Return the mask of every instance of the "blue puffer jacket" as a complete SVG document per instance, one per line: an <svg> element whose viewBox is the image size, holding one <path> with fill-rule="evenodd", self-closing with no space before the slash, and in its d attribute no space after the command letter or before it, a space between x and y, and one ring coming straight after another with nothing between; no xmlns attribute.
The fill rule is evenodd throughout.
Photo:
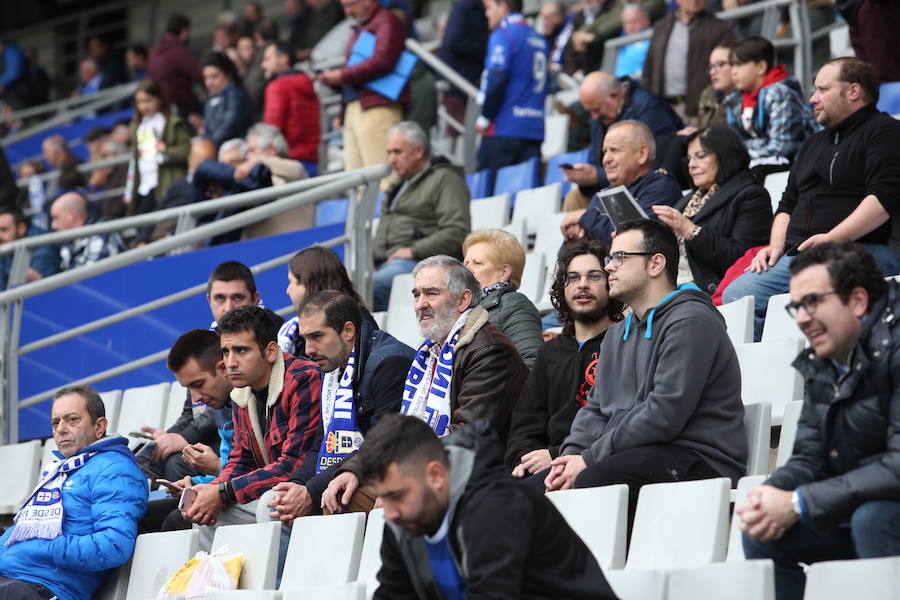
<svg viewBox="0 0 900 600"><path fill-rule="evenodd" d="M137 466L124 437L103 438L82 450L98 452L82 467L71 474L64 483L62 499L64 514L61 535L54 540L32 539L5 546L14 528L8 529L0 539L0 576L42 584L63 600L89 600L101 584L108 570L123 564L132 557L137 533L137 523L146 511L148 492L147 480Z"/></svg>

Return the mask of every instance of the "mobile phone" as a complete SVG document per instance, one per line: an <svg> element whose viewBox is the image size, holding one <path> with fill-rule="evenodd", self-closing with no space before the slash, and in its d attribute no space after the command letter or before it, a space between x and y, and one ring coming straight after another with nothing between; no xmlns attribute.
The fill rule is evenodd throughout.
<svg viewBox="0 0 900 600"><path fill-rule="evenodd" d="M793 257L797 255L799 252L799 243L790 248L785 252L785 256Z"/></svg>
<svg viewBox="0 0 900 600"><path fill-rule="evenodd" d="M570 170L574 168L574 166L570 163L562 163L558 166L562 169L568 169Z"/></svg>
<svg viewBox="0 0 900 600"><path fill-rule="evenodd" d="M174 494L180 494L185 489L177 484L166 479L160 479L156 479L156 483L165 486L168 490Z"/></svg>
<svg viewBox="0 0 900 600"><path fill-rule="evenodd" d="M133 431L128 434L129 437L145 439L150 440L154 440L153 436L146 432L142 431Z"/></svg>
<svg viewBox="0 0 900 600"><path fill-rule="evenodd" d="M196 491L192 488L184 488L178 505L178 509L183 512L189 510L197 495Z"/></svg>

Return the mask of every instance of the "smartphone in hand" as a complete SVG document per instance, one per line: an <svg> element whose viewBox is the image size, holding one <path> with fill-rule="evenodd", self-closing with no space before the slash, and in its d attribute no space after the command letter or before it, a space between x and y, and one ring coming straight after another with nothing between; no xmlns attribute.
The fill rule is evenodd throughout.
<svg viewBox="0 0 900 600"><path fill-rule="evenodd" d="M188 511L196 498L197 494L195 490L189 487L184 489L181 496L178 506L178 509L183 512Z"/></svg>
<svg viewBox="0 0 900 600"><path fill-rule="evenodd" d="M558 166L562 169L566 169L569 170L574 169L574 166L570 163L562 163Z"/></svg>
<svg viewBox="0 0 900 600"><path fill-rule="evenodd" d="M167 488L171 495L178 495L182 493L185 488L181 484L164 479L156 479L156 483L163 486Z"/></svg>

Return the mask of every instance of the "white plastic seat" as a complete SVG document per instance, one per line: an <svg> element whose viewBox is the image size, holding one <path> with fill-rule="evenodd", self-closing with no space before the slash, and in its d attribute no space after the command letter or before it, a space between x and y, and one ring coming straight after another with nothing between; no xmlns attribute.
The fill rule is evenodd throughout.
<svg viewBox="0 0 900 600"><path fill-rule="evenodd" d="M524 219L529 223L529 233L534 233L538 223L547 218L548 214L559 213L562 207L561 183L554 183L549 185L522 190L517 192L513 209L512 221Z"/></svg>
<svg viewBox="0 0 900 600"><path fill-rule="evenodd" d="M545 161L550 157L566 152L568 148L569 127L570 119L568 114L551 114L545 117L545 132L541 150L542 157Z"/></svg>
<svg viewBox="0 0 900 600"><path fill-rule="evenodd" d="M745 343L749 343L753 342L753 329L754 317L753 296L746 296L733 302L721 305L717 307L725 320L728 335L733 344Z"/></svg>
<svg viewBox="0 0 900 600"><path fill-rule="evenodd" d="M117 433L126 436L130 433L140 431L141 426L145 425L155 427L162 427L164 413L168 399L169 382L127 389L122 393L121 411L118 420Z"/></svg>
<svg viewBox="0 0 900 600"><path fill-rule="evenodd" d="M742 533L739 528L740 518L736 513L733 512L729 531L729 535L727 561L741 561L745 559L743 550ZM761 474L742 477L739 481L734 498L734 507L736 508L746 503L749 490L761 484L767 479L768 475Z"/></svg>
<svg viewBox="0 0 900 600"><path fill-rule="evenodd" d="M167 429L175 424L180 417L183 411L186 398L188 393L187 389L176 381L171 382L169 390L166 410L163 421L163 429Z"/></svg>
<svg viewBox="0 0 900 600"><path fill-rule="evenodd" d="M357 577L362 549L366 516L362 513L347 513L341 514L310 516L295 520L293 525L280 587L281 591L319 585L353 582Z"/></svg>
<svg viewBox="0 0 900 600"><path fill-rule="evenodd" d="M194 529L187 530L142 534L137 538L127 585L127 599L132 600L144 600L156 597L161 588L177 570L197 553L200 533Z"/></svg>
<svg viewBox="0 0 900 600"><path fill-rule="evenodd" d="M410 273L404 273L395 276L392 281L391 293L390 294L388 308L399 306L411 307L414 303L412 291L415 284L414 276Z"/></svg>
<svg viewBox="0 0 900 600"><path fill-rule="evenodd" d="M771 560L751 560L747 561L714 564L688 569L679 569L668 572L666 588L666 600L718 600L725 598L732 600L774 600L774 567Z"/></svg>
<svg viewBox="0 0 900 600"><path fill-rule="evenodd" d="M744 404L767 402L772 403L772 425L780 425L782 421L784 406L789 402L803 397L803 380L799 373L791 364L803 347L803 342L799 340L774 340L756 343L735 345L741 372L741 391Z"/></svg>
<svg viewBox="0 0 900 600"><path fill-rule="evenodd" d="M623 484L589 488L564 490L548 493L547 498L553 503L575 532L589 548L602 569L621 569L624 565L628 499L628 486Z"/></svg>
<svg viewBox="0 0 900 600"><path fill-rule="evenodd" d="M790 458L792 454L798 428L798 423L803 404L803 400L796 400L785 405L784 410L778 447L776 457L776 468L783 466Z"/></svg>
<svg viewBox="0 0 900 600"><path fill-rule="evenodd" d="M766 176L764 186L770 196L773 214L776 211L788 183L789 171L773 173Z"/></svg>
<svg viewBox="0 0 900 600"><path fill-rule="evenodd" d="M122 392L120 389L99 393L104 404L105 412L108 424L107 429L108 432L118 432L118 421L121 408Z"/></svg>
<svg viewBox="0 0 900 600"><path fill-rule="evenodd" d="M665 600L665 592L667 576L666 572L661 570L636 569L632 570L612 570L604 572L606 579L620 600Z"/></svg>
<svg viewBox="0 0 900 600"><path fill-rule="evenodd" d="M900 557L818 562L812 565L807 573L804 600L844 600L851 598L870 600L900 600Z"/></svg>
<svg viewBox="0 0 900 600"><path fill-rule="evenodd" d="M387 321L387 311L379 311L375 312L370 313L380 329L384 329Z"/></svg>
<svg viewBox="0 0 900 600"><path fill-rule="evenodd" d="M108 571L101 585L93 595L93 600L126 600L127 590L129 579L129 575L131 568L131 559L128 562Z"/></svg>
<svg viewBox="0 0 900 600"><path fill-rule="evenodd" d="M58 459L54 453L58 448L53 438L48 438L45 442L42 448L42 453L40 465L36 476L39 478L42 473L46 470L47 466ZM38 483L36 479L34 483Z"/></svg>
<svg viewBox="0 0 900 600"><path fill-rule="evenodd" d="M535 229L534 252L542 252L549 257L556 257L564 241L563 235L560 229L560 225L566 213L559 212L555 213L546 213Z"/></svg>
<svg viewBox="0 0 900 600"><path fill-rule="evenodd" d="M415 349L419 347L424 339L421 334L416 318L415 311L412 306L397 306L389 308L384 330L397 339Z"/></svg>
<svg viewBox="0 0 900 600"><path fill-rule="evenodd" d="M237 589L264 590L274 590L276 577L281 529L281 522L274 522L242 525L221 526L216 529L211 547L214 552L223 546L227 546L231 552L244 554L244 565Z"/></svg>
<svg viewBox="0 0 900 600"><path fill-rule="evenodd" d="M16 513L24 502L29 498L36 484L42 453L41 443L38 439L25 442L0 446L0 465L4 465L4 485L0 487L0 514L7 515Z"/></svg>
<svg viewBox="0 0 900 600"><path fill-rule="evenodd" d="M357 581L366 586L366 597L371 598L378 586L377 575L381 565L381 547L385 524L384 513L383 509L374 509L368 513Z"/></svg>
<svg viewBox="0 0 900 600"><path fill-rule="evenodd" d="M730 480L726 477L703 480L645 485L641 488L637 505L626 569L668 569L698 566L724 560L728 530L728 513L730 490Z"/></svg>
<svg viewBox="0 0 900 600"><path fill-rule="evenodd" d="M298 590L291 590L283 592L282 596L282 600L364 600L366 593L366 586L355 582L322 586L308 587Z"/></svg>
<svg viewBox="0 0 900 600"><path fill-rule="evenodd" d="M500 228L514 236L522 245L527 250L528 246L527 221L523 219L518 221L514 221Z"/></svg>
<svg viewBox="0 0 900 600"><path fill-rule="evenodd" d="M546 259L544 254L539 252L526 254L526 259L521 281L518 291L524 295L535 304L538 301L544 290L546 275Z"/></svg>
<svg viewBox="0 0 900 600"><path fill-rule="evenodd" d="M793 319L786 312L785 307L790 301L789 293L775 295L770 297L768 302L766 315L761 340L766 341L789 339L799 339L806 343L806 338Z"/></svg>
<svg viewBox="0 0 900 600"><path fill-rule="evenodd" d="M501 228L506 225L509 221L511 201L511 196L508 192L496 196L492 196L487 198L475 199L470 202L471 230L474 231L482 229Z"/></svg>
<svg viewBox="0 0 900 600"><path fill-rule="evenodd" d="M767 402L744 405L744 418L743 423L748 442L748 457L746 475L752 475L768 473L769 457L769 445L771 434L771 405Z"/></svg>

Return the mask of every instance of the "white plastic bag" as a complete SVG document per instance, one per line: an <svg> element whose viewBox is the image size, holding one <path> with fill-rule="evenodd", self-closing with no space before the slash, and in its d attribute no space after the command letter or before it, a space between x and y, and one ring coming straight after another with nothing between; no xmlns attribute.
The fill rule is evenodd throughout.
<svg viewBox="0 0 900 600"><path fill-rule="evenodd" d="M208 554L204 552L199 552L171 578L159 593L159 597L163 597L169 594L185 593L186 600L195 600L202 599L209 590L235 590L242 571L244 556L239 553L232 553L228 546L223 546Z"/></svg>

